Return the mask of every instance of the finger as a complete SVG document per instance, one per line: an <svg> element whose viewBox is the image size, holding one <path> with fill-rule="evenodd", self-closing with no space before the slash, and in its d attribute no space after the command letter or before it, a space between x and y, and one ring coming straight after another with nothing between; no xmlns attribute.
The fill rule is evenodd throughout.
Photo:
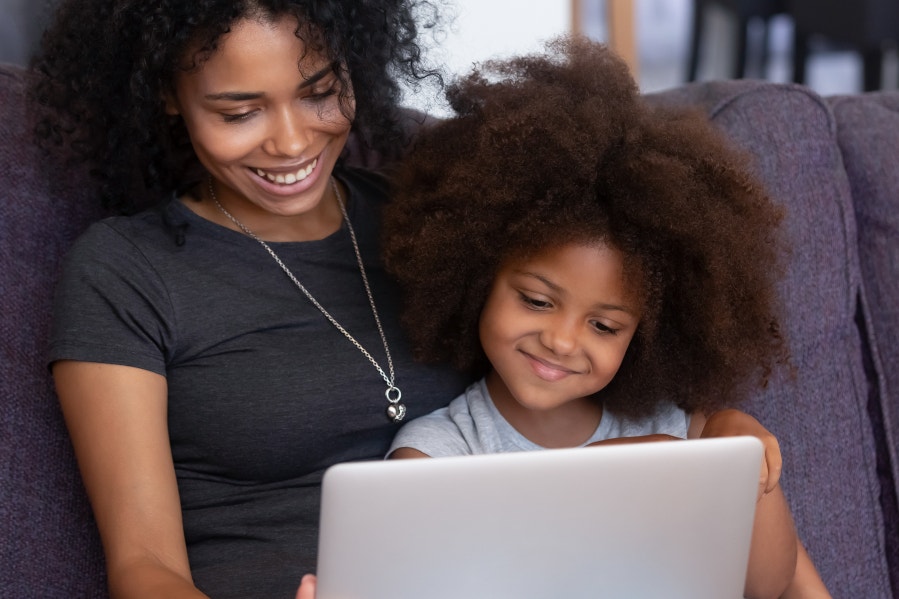
<svg viewBox="0 0 899 599"><path fill-rule="evenodd" d="M307 574L302 577L301 582L296 595L296 599L314 599L316 587L316 577L311 574Z"/></svg>
<svg viewBox="0 0 899 599"><path fill-rule="evenodd" d="M762 461L760 473L758 482L757 495L757 500L761 498L767 491L767 484L769 477L768 463L764 458Z"/></svg>
<svg viewBox="0 0 899 599"><path fill-rule="evenodd" d="M767 482L765 488L766 493L771 492L778 484L782 471L782 455L780 450L778 441L771 435L770 442L766 443L766 448L765 455L767 467Z"/></svg>

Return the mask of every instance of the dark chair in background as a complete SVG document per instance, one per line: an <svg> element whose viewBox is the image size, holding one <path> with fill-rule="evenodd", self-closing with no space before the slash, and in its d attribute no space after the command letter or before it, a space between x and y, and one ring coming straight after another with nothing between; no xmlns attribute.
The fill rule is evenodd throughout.
<svg viewBox="0 0 899 599"><path fill-rule="evenodd" d="M882 89L883 54L888 45L899 41L899 0L786 0L794 25L793 80L798 83L806 83L806 67L811 45L820 38L827 42L847 47L860 53L863 60L863 90L868 91Z"/></svg>
<svg viewBox="0 0 899 599"><path fill-rule="evenodd" d="M733 62L729 78L742 78L746 75L750 41L749 31L753 21L761 20L763 33L759 51L762 71L767 60L768 32L769 21L772 17L786 12L787 0L694 0L694 7L688 70L688 81L695 81L697 77L701 47L707 15L707 9L711 6L718 6L733 14L737 21L737 35Z"/></svg>

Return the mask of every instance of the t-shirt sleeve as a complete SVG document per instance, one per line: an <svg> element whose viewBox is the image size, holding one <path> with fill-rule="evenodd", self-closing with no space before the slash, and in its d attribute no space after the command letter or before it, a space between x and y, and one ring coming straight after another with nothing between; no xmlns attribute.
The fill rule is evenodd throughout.
<svg viewBox="0 0 899 599"><path fill-rule="evenodd" d="M54 298L53 321L48 358L50 363L64 359L132 366L164 375L168 348L175 330L170 302L162 279L140 250L128 237L105 222L94 225L78 239L66 258Z"/></svg>
<svg viewBox="0 0 899 599"><path fill-rule="evenodd" d="M441 408L432 413L409 422L400 429L393 441L387 455L402 447L415 449L431 457L445 457L473 454L472 450L456 422L452 418L448 408Z"/></svg>

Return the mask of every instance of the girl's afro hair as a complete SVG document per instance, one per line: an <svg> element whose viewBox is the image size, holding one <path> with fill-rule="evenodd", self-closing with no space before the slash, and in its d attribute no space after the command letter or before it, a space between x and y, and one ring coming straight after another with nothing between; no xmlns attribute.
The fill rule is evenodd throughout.
<svg viewBox="0 0 899 599"><path fill-rule="evenodd" d="M386 266L404 288L404 320L419 360L452 362L459 368L480 376L488 367L478 337L478 318L498 268L505 259L525 257L562 243L606 243L624 253L626 274L644 299L642 319L617 376L598 396L612 409L636 416L646 414L661 400L672 400L687 411L709 411L741 401L756 385L765 384L774 366L788 358L779 329L776 284L784 248L777 230L782 214L746 169L748 160L697 114L651 108L641 97L626 65L604 46L577 38L563 38L548 44L546 53L485 64L451 86L447 94L456 115L424 132L394 176L394 196L385 213L384 244Z"/></svg>

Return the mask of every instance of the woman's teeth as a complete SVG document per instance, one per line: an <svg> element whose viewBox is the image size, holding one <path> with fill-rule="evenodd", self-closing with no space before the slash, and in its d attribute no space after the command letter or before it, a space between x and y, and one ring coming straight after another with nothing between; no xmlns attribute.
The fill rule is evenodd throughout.
<svg viewBox="0 0 899 599"><path fill-rule="evenodd" d="M278 184L289 185L305 179L311 174L317 164L317 158L304 168L300 168L295 173L279 174L272 174L257 168L256 173L261 177L265 178L271 182Z"/></svg>

